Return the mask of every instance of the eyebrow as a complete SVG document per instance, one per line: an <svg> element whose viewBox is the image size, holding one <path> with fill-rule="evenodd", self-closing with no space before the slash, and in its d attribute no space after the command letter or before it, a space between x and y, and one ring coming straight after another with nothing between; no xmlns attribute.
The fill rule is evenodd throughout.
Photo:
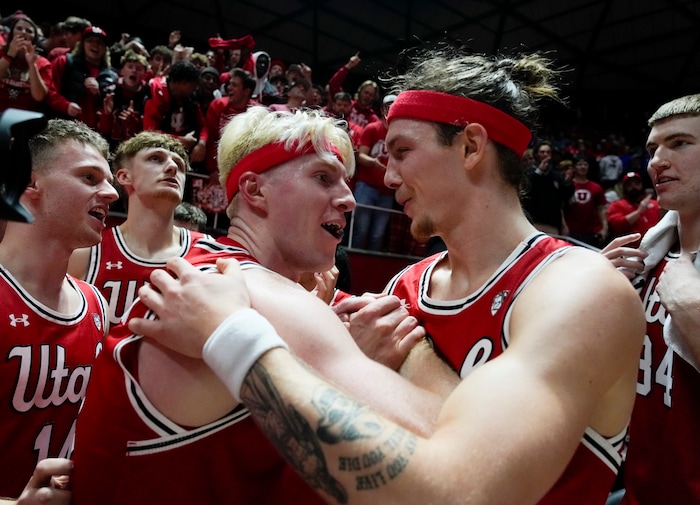
<svg viewBox="0 0 700 505"><path fill-rule="evenodd" d="M115 182L114 181L114 177L110 169L106 172L101 169L103 168L98 166L92 165L88 165L90 166L83 166L82 169L86 169L100 176L106 176L105 178L111 183Z"/></svg>
<svg viewBox="0 0 700 505"><path fill-rule="evenodd" d="M395 144L405 138L406 136L402 134L397 134L386 144L389 149L392 149Z"/></svg>
<svg viewBox="0 0 700 505"><path fill-rule="evenodd" d="M676 132L665 137L660 141L665 142L674 140L678 138L691 138L695 139L695 136L692 134L684 132ZM647 148L651 146L658 145L657 143L653 142L647 142L646 145Z"/></svg>

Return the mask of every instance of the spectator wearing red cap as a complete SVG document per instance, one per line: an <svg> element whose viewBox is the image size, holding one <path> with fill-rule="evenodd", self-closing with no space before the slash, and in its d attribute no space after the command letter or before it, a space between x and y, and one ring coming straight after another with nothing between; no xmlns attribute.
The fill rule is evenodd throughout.
<svg viewBox="0 0 700 505"><path fill-rule="evenodd" d="M627 172L622 179L622 198L611 203L608 208L608 220L612 238L631 233L639 233L643 236L645 232L660 220L660 211L659 206L652 193L645 191L641 175L636 172Z"/></svg>
<svg viewBox="0 0 700 505"><path fill-rule="evenodd" d="M47 103L56 115L68 118L75 118L82 121L92 128L96 129L98 121L98 112L103 106L103 98L107 88L113 86L118 77L117 73L112 69L110 55L107 45L107 34L101 27L91 26L84 29L83 37L74 50L67 54L56 58L52 63L53 89L48 92Z"/></svg>

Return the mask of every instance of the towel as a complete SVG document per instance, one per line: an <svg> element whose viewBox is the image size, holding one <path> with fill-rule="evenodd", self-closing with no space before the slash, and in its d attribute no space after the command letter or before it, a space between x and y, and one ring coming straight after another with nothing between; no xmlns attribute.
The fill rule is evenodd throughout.
<svg viewBox="0 0 700 505"><path fill-rule="evenodd" d="M650 270L654 268L665 257L667 253L678 241L678 227L679 217L677 211L668 211L656 225L647 231L640 244L640 249L649 253L645 260L644 272L637 278L633 279L633 285L638 286L640 280L646 279ZM672 316L668 314L663 330L663 336L666 343L674 352L700 372L700 365L694 357L687 344L673 323ZM694 262L695 269L700 271L700 256L696 255Z"/></svg>

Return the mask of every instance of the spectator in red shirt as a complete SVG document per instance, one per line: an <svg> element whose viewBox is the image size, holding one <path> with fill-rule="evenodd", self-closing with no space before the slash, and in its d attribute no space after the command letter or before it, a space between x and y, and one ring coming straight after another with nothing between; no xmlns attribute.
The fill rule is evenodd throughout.
<svg viewBox="0 0 700 505"><path fill-rule="evenodd" d="M607 203L603 188L597 183L588 179L589 164L585 158L580 157L575 160L573 177L574 193L565 209L565 218L569 231L569 236L580 241L596 247L602 247L609 231L606 216L606 207Z"/></svg>
<svg viewBox="0 0 700 505"><path fill-rule="evenodd" d="M145 101L144 110L144 130L160 131L172 135L183 145L188 152L192 164L204 161L208 136L205 118L197 101L194 94L199 84L199 71L191 62L182 60L173 64L165 77L150 79L150 97Z"/></svg>
<svg viewBox="0 0 700 505"><path fill-rule="evenodd" d="M636 172L629 172L623 176L622 185L623 197L611 203L608 208L608 220L611 232L611 238L632 233L639 233L643 236L647 230L656 224L660 218L660 209L656 200L652 198L653 194L645 191L641 175ZM636 243L630 247L636 247Z"/></svg>
<svg viewBox="0 0 700 505"><path fill-rule="evenodd" d="M10 32L7 41L0 50L0 112L10 108L38 111L43 111L43 102L51 85L50 61L37 53L38 35L39 31L37 26L30 18L23 14L17 14L9 25Z"/></svg>
<svg viewBox="0 0 700 505"><path fill-rule="evenodd" d="M371 80L366 80L360 85L353 101L351 105L351 109L348 115L349 120L363 128L369 123L380 120L373 108L375 102L379 95L379 91L377 83ZM361 61L358 53L349 59L347 63L338 70L331 78L328 83L329 91L329 97L335 97L336 93L343 91L343 85L345 80L351 69L355 68Z"/></svg>
<svg viewBox="0 0 700 505"><path fill-rule="evenodd" d="M103 108L103 98L107 88L113 86L118 77L116 72L112 69L110 55L107 45L107 35L104 30L96 26L90 26L84 30L83 37L74 50L67 54L58 57L52 61L53 89L49 89L47 100L48 105L60 116L67 118L75 118L82 121L92 128L97 129L98 118L97 113Z"/></svg>

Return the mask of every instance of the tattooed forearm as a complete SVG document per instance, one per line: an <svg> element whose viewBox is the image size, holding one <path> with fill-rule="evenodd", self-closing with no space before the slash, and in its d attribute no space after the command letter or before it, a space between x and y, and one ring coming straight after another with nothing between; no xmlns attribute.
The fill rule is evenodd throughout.
<svg viewBox="0 0 700 505"><path fill-rule="evenodd" d="M339 476L346 475L355 480L354 487L357 491L377 489L388 484L405 470L415 450L417 437L405 429L392 425L366 407L355 402L340 391L325 383L315 386L306 411L284 401L268 370L258 362L251 370L242 388L242 399L259 425L290 463L311 486L330 494L338 503L348 503L348 492L332 473ZM329 447L324 454L323 444L337 447L331 451ZM335 456L340 451L348 453Z"/></svg>
<svg viewBox="0 0 700 505"><path fill-rule="evenodd" d="M248 408L256 421L286 459L312 487L322 490L330 495L339 503L347 503L348 499L347 491L343 487L330 473L319 441L308 421L292 406L284 403L264 366L257 362L248 375L241 391L242 401Z"/></svg>

